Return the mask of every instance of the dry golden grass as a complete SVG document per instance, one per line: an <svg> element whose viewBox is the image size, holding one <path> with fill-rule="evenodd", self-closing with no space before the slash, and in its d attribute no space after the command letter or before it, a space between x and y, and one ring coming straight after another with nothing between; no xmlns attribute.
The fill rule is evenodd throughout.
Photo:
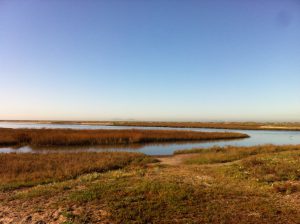
<svg viewBox="0 0 300 224"><path fill-rule="evenodd" d="M125 167L134 161L137 162L149 161L151 158L139 153L114 152L112 153L105 152L101 153L78 153L62 154L58 153L48 154L0 154L0 189L18 188L24 186L32 186L37 184L46 183L68 179L71 179L86 173L97 172L103 172L109 170Z"/></svg>
<svg viewBox="0 0 300 224"><path fill-rule="evenodd" d="M44 146L76 146L99 145L111 145L126 144L139 143L162 142L189 141L216 140L242 138L249 137L248 135L239 133L217 132L200 132L188 131L166 130L139 130L135 129L123 130L83 130L61 129L8 129L2 128L0 131L0 145L5 146L21 145Z"/></svg>

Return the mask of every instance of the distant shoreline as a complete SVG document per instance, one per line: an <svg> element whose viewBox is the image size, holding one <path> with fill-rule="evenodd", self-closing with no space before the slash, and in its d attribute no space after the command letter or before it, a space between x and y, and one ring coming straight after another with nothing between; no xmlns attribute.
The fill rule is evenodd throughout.
<svg viewBox="0 0 300 224"><path fill-rule="evenodd" d="M157 127L190 128L204 128L217 129L240 130L262 130L283 131L300 131L300 123L296 122L284 123L274 123L268 122L264 123L248 122L115 122L113 126L136 126L153 127Z"/></svg>
<svg viewBox="0 0 300 224"><path fill-rule="evenodd" d="M47 120L0 120L0 122L28 123L41 124L49 124L72 125L92 125L115 126L119 126L142 127L158 127L181 128L205 128L218 129L241 130L261 130L284 131L300 131L300 122L163 122L129 121L69 121Z"/></svg>

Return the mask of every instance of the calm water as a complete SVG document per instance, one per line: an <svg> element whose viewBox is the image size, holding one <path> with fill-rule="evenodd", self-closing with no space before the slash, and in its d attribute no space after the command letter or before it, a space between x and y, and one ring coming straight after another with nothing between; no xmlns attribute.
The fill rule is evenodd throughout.
<svg viewBox="0 0 300 224"><path fill-rule="evenodd" d="M16 149L8 147L9 148L0 148L0 153L9 153L13 152L20 153L37 153L66 152L80 152L84 151L89 152L112 151L129 151L140 152L151 155L170 155L176 150L196 148L205 148L213 146L224 146L228 145L241 146L249 146L263 144L276 144L280 145L289 144L300 144L300 131L263 131L241 130L210 129L200 128L172 128L150 127L135 127L137 129L162 129L167 130L169 129L201 131L218 132L240 132L248 134L250 138L235 140L219 141L184 143L179 143L147 144L139 144L127 146L84 147L58 148L54 150L53 148L32 148L28 146ZM52 124L19 123L7 122L0 122L0 127L13 128L60 128L83 129L131 129L134 127L119 126L88 125L74 125Z"/></svg>

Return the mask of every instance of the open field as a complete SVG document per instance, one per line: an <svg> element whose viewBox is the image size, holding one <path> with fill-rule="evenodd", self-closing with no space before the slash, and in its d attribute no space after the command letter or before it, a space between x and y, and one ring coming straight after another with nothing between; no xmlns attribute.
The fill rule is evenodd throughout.
<svg viewBox="0 0 300 224"><path fill-rule="evenodd" d="M5 223L58 223L213 223L267 224L272 223L292 224L300 222L300 146L259 146L257 147L242 147L212 148L212 152L199 150L190 151L186 154L177 154L172 157L156 158L160 160L169 159L167 163L152 163L154 160L140 154L100 154L97 159L92 159L96 154L83 153L79 156L83 158L90 158L91 170L83 168L84 172L79 172L75 175L67 175L56 179L56 172L49 172L54 177L52 181L44 184L40 182L25 188L5 188L0 195L0 222ZM49 171L39 164L44 160L49 165L46 154L38 160L30 154L27 159L41 176ZM11 169L10 183L19 181L18 177L19 169ZM54 167L64 167L64 160L70 156L62 153L60 159L61 163L55 163ZM76 160L76 167L85 167L89 159ZM23 160L23 155L10 155L17 164ZM222 154L222 160L211 160L213 154L217 156ZM177 163L170 163L173 159L178 159ZM1 160L8 155L0 155ZM94 161L99 159L99 165Z"/></svg>
<svg viewBox="0 0 300 224"><path fill-rule="evenodd" d="M135 129L123 130L83 130L61 129L16 129L0 128L0 146L18 146L22 145L41 146L81 146L104 145L119 145L123 144L146 143L165 142L188 141L220 140L244 138L249 137L248 135L239 133L219 132L199 132L187 131L165 130L139 130Z"/></svg>

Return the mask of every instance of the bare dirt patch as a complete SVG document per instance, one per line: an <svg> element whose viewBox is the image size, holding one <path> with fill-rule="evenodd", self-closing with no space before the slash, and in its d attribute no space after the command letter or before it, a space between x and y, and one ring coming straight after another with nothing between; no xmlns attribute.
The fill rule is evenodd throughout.
<svg viewBox="0 0 300 224"><path fill-rule="evenodd" d="M183 164L185 160L194 157L196 154L197 156L197 153L193 154L192 153L190 154L181 154L169 156L165 156L157 157L155 158L159 160L160 164L165 165L169 165L174 166L178 165Z"/></svg>

